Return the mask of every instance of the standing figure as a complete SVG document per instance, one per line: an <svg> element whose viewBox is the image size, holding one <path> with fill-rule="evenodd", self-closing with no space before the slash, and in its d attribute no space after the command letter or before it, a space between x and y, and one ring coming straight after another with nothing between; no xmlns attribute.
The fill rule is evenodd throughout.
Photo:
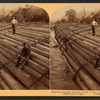
<svg viewBox="0 0 100 100"><path fill-rule="evenodd" d="M51 42L51 46L56 47L58 46L57 42L55 38L55 26L53 24L51 31L51 39L50 37L51 41L49 42Z"/></svg>
<svg viewBox="0 0 100 100"><path fill-rule="evenodd" d="M16 64L16 67L22 68L26 62L29 58L31 54L30 47L29 45L27 48L26 43L23 43L23 47L21 51L20 56L19 55L18 60Z"/></svg>
<svg viewBox="0 0 100 100"><path fill-rule="evenodd" d="M93 35L92 33L93 37L95 34L95 26L99 24L93 19L91 23L92 25L92 31Z"/></svg>
<svg viewBox="0 0 100 100"><path fill-rule="evenodd" d="M11 20L13 32L13 36L16 32L16 28L15 25L18 23L16 19L15 18L14 16L12 20Z"/></svg>

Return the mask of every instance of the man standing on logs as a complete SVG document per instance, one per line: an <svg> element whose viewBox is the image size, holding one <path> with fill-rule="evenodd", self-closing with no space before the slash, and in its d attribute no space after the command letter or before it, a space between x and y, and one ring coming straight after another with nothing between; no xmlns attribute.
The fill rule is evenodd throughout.
<svg viewBox="0 0 100 100"><path fill-rule="evenodd" d="M31 54L30 48L29 44L27 47L25 42L24 44L23 42L23 47L21 51L20 56L19 55L18 60L16 64L16 67L22 68L26 62L29 58Z"/></svg>
<svg viewBox="0 0 100 100"><path fill-rule="evenodd" d="M94 37L95 33L95 26L99 24L93 19L91 23L92 25L92 30L93 34L92 34Z"/></svg>
<svg viewBox="0 0 100 100"><path fill-rule="evenodd" d="M13 32L13 36L16 32L16 28L15 25L18 23L16 19L15 18L14 16L12 20L11 20Z"/></svg>

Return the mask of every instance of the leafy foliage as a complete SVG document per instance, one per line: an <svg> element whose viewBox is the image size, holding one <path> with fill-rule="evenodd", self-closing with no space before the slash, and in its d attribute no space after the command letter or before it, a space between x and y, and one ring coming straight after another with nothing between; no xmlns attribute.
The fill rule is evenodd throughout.
<svg viewBox="0 0 100 100"><path fill-rule="evenodd" d="M66 16L68 16L68 22L75 22L77 18L76 17L76 11L72 9L70 9L64 13L66 13Z"/></svg>
<svg viewBox="0 0 100 100"><path fill-rule="evenodd" d="M49 21L49 17L46 11L38 7L34 6L27 6L27 4L24 8L20 7L17 11L13 12L15 11L10 11L9 15L8 13L4 18L1 17L0 19L3 20L3 19L8 22L10 22L13 16L14 17L19 21L17 22L34 22L32 21L36 22L40 22L38 21L43 22L44 22L48 23Z"/></svg>
<svg viewBox="0 0 100 100"><path fill-rule="evenodd" d="M79 23L84 24L85 23L90 24L92 20L93 19L95 19L99 24L100 22L100 11L96 12L92 12L87 16L85 15L86 13L85 14L83 10L83 16L82 14L80 18L78 18L78 14L75 10L71 9L70 9L66 11L65 12L65 16L63 16L67 18L62 18L62 19L57 21L56 23ZM87 17L84 17L85 16Z"/></svg>

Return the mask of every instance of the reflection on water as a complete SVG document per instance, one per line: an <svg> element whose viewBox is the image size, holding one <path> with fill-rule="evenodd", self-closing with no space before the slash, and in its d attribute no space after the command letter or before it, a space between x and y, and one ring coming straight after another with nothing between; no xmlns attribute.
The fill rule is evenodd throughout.
<svg viewBox="0 0 100 100"><path fill-rule="evenodd" d="M57 42L55 38L54 30L52 30L50 36L51 36L50 40L51 38L51 46L53 47L57 46Z"/></svg>

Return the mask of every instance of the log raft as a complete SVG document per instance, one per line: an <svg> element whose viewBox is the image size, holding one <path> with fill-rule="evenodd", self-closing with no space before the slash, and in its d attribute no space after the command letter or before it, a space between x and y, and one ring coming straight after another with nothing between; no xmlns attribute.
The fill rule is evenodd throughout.
<svg viewBox="0 0 100 100"><path fill-rule="evenodd" d="M30 90L38 89L45 90L49 89L49 29L47 26L43 27L38 27L33 25L33 27L28 27L25 25L19 25L17 29L18 30L15 35L12 35L12 29L10 25L6 24L2 25L0 25L1 26L0 31L0 89L3 90L21 90L32 89ZM17 68L16 65L17 59L16 54L18 55L19 50L23 49L22 48L22 44L25 42L31 44L31 55L29 59L27 61L25 65L24 65L22 69ZM36 40L40 41L34 46L34 41L38 41Z"/></svg>
<svg viewBox="0 0 100 100"><path fill-rule="evenodd" d="M64 24L60 25L56 25L54 28L55 33L55 37L58 43L59 48L62 53L62 54L66 59L67 64L66 67L68 67L73 76L73 81L81 88L79 89L88 90L100 90L100 81L99 77L100 75L100 71L94 67L96 64L97 58L100 57L100 40L98 36L98 32L95 36L92 36L92 31L90 26L86 25L87 26L75 25L71 25L73 24L67 25Z"/></svg>

